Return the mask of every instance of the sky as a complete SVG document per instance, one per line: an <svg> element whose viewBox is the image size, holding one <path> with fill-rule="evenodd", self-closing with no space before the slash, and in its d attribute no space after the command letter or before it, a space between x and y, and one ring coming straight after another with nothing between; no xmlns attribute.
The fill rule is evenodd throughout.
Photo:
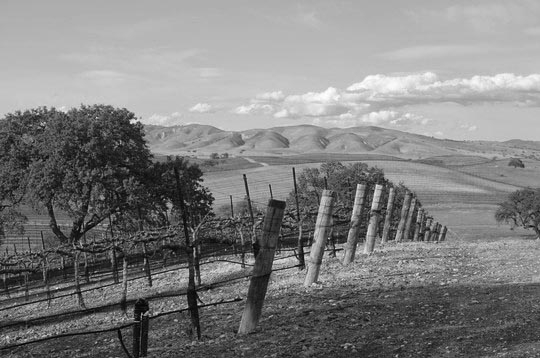
<svg viewBox="0 0 540 358"><path fill-rule="evenodd" d="M397 0L269 1L247 0L182 1L102 0L1 0L0 8L0 116L16 111L43 106L67 109L84 104L102 103L129 109L144 123L166 125L201 123L228 130L240 130L287 125L312 124L327 127L378 126L443 138L470 140L540 139L540 0Z"/></svg>

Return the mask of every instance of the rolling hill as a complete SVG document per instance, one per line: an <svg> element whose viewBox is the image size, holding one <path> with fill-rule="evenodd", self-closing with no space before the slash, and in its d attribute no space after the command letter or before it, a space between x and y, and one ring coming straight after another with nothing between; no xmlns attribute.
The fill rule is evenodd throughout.
<svg viewBox="0 0 540 358"><path fill-rule="evenodd" d="M489 158L526 157L540 159L540 142L513 140L503 142L481 141L457 141L446 139L441 139L400 131L369 126L346 128L326 128L310 125L301 125L263 129L252 129L244 131L227 131L209 125L189 124L190 125L169 127L150 125L146 126L146 138L153 153L164 155L187 155L206 156L212 153L225 153L244 156L257 155L291 155L307 153L344 153L379 154L392 156L404 159L419 159L437 156L462 155L471 155Z"/></svg>

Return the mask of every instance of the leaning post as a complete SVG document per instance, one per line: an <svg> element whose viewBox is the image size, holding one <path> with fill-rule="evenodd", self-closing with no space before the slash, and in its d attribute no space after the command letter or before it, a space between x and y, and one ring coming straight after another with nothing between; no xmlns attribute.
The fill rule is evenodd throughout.
<svg viewBox="0 0 540 358"><path fill-rule="evenodd" d="M276 248L286 203L278 200L270 199L267 209L263 224L263 230L261 235L258 239L259 247L259 252L255 259L255 263L252 274L248 291L248 295L238 332L238 334L246 334L252 332L255 328L260 318L265 297L267 290Z"/></svg>
<svg viewBox="0 0 540 358"><path fill-rule="evenodd" d="M383 185L377 184L375 188L372 203L370 214L370 219L368 228L366 236L366 242L364 248L364 254L371 254L373 251L375 246L376 240L377 229L379 224L380 206L380 201L382 193Z"/></svg>
<svg viewBox="0 0 540 358"><path fill-rule="evenodd" d="M355 197L351 218L350 227L348 234L347 242L345 246L345 252L343 262L346 265L352 263L354 260L357 245L359 238L359 229L360 229L362 213L366 194L366 184L357 184L356 192Z"/></svg>
<svg viewBox="0 0 540 358"><path fill-rule="evenodd" d="M415 230L413 236L413 241L415 241L415 242L419 241L419 237L421 232L422 227L422 223L424 216L424 209L420 207L417 213L417 217L416 219Z"/></svg>
<svg viewBox="0 0 540 358"><path fill-rule="evenodd" d="M314 235L314 241L312 245L309 258L308 271L304 282L304 286L309 286L317 281L324 252L324 249L328 234L331 228L332 214L335 198L335 193L331 190L323 190L316 223Z"/></svg>
<svg viewBox="0 0 540 358"><path fill-rule="evenodd" d="M404 232L403 236L403 240L408 241L411 237L411 231L414 215L415 210L417 201L417 197L413 197L410 203L409 209Z"/></svg>
<svg viewBox="0 0 540 358"><path fill-rule="evenodd" d="M398 223L398 228L396 233L395 240L397 242L401 242L403 239L404 232L410 204L412 196L412 195L408 190L405 195L404 200L402 206L399 224Z"/></svg>
<svg viewBox="0 0 540 358"><path fill-rule="evenodd" d="M388 200L387 204L385 220L383 228L383 233L381 239L381 243L384 243L388 241L388 239L390 231L393 212L394 207L395 195L395 188L391 187L389 193Z"/></svg>

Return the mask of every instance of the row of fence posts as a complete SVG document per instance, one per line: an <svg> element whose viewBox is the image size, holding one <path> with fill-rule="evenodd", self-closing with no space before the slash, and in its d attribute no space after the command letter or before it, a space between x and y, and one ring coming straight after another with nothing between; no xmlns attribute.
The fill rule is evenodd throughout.
<svg viewBox="0 0 540 358"><path fill-rule="evenodd" d="M261 234L255 239L254 246L259 250L255 255L255 262L250 281L246 302L237 334L246 334L252 332L256 327L261 315L271 273L285 207L285 201L270 199L264 219ZM432 219L426 221L426 211L417 204L418 200L411 192L407 191L404 198L397 230L394 238L395 242L411 241L444 241L448 229ZM336 196L332 190L323 190L320 202L309 259L308 269L304 281L304 286L309 286L317 281L320 271L326 243L333 224L332 219ZM354 260L359 240L359 234L367 187L364 183L357 186L347 241L345 245L344 264L351 264ZM369 255L373 253L378 235L379 222L381 218L381 200L384 189L383 185L377 184L374 189L363 253ZM142 331L140 327L141 317L137 312L141 309L136 307L135 316L136 324L134 328L133 349L134 357L143 356L147 345L147 326ZM390 187L383 230L381 237L381 244L389 240L392 215L394 210L396 193L394 188ZM413 214L417 208L416 221ZM248 191L247 182L244 175L247 193Z"/></svg>

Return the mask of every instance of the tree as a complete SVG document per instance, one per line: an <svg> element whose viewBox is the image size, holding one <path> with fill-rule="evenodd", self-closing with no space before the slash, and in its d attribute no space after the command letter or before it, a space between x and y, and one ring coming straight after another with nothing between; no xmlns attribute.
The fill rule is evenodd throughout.
<svg viewBox="0 0 540 358"><path fill-rule="evenodd" d="M168 157L165 162L154 163L151 171L153 176L151 180L153 182L155 195L159 196L163 202L171 206L178 217L182 217L181 206L178 200L178 196L174 172L175 167L178 170L185 203L185 208L189 222L190 227L194 228L201 222L203 218L212 213L212 204L214 199L208 188L202 185L203 179L203 173L197 164L192 164L185 158L176 156L176 157Z"/></svg>
<svg viewBox="0 0 540 358"><path fill-rule="evenodd" d="M511 166L515 168L525 168L525 166L521 159L517 158L513 158L509 161L508 166Z"/></svg>
<svg viewBox="0 0 540 358"><path fill-rule="evenodd" d="M526 229L532 229L536 234L539 239L540 237L540 188L533 189L528 188L512 192L506 201L500 204L495 214L496 222L510 224L512 228L517 227L522 227Z"/></svg>
<svg viewBox="0 0 540 358"><path fill-rule="evenodd" d="M144 176L151 163L151 155L145 142L142 123L135 121L135 115L126 109L121 109L106 105L81 106L65 113L51 108L42 107L8 114L0 122L0 194L5 201L14 204L25 202L49 217L49 225L52 231L61 242L75 244L88 232L113 214L130 206L130 197L137 194L134 188L142 185ZM68 216L67 230L60 222L60 216Z"/></svg>

